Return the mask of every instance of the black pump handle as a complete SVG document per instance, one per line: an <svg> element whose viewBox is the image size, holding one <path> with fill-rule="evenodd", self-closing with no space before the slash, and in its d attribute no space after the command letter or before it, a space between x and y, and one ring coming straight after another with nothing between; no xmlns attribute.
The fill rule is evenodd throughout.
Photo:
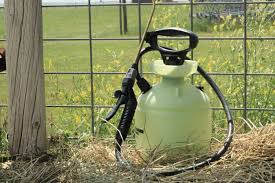
<svg viewBox="0 0 275 183"><path fill-rule="evenodd" d="M148 44L149 43L153 50L158 50L160 53L165 64L168 65L182 65L184 61L184 60L188 59L186 55L190 51L195 48L198 44L198 36L194 33L185 29L176 28L170 27L172 28L165 28L150 32L146 32L145 40ZM187 49L181 50L176 50L158 45L158 36L165 36L176 37L189 36L189 46Z"/></svg>
<svg viewBox="0 0 275 183"><path fill-rule="evenodd" d="M145 38L148 43L154 48L162 52L178 53L183 51L187 52L195 48L198 44L198 36L194 33L191 31L184 29L176 28L170 27L172 28L165 28L150 32L147 32L146 38ZM189 46L187 49L179 51L174 50L170 49L167 49L158 45L158 36L167 36L174 37L189 36Z"/></svg>

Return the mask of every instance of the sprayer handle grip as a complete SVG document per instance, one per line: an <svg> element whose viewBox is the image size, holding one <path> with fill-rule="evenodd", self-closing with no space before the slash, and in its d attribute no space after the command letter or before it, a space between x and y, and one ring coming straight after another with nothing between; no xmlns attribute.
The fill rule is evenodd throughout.
<svg viewBox="0 0 275 183"><path fill-rule="evenodd" d="M198 43L198 36L194 33L191 31L185 29L175 28L171 27L173 28L166 28L160 29L156 31L155 32L156 35L167 36L174 37L189 36L189 48L192 49L196 48L196 47Z"/></svg>
<svg viewBox="0 0 275 183"><path fill-rule="evenodd" d="M151 46L153 43L153 47L161 48L158 46L157 39L158 39L157 36L163 36L176 37L189 36L189 46L188 50L195 49L198 44L198 42L199 40L197 35L191 31L184 29L171 27L169 28L165 28L157 30L152 32L148 32L147 39L151 41Z"/></svg>

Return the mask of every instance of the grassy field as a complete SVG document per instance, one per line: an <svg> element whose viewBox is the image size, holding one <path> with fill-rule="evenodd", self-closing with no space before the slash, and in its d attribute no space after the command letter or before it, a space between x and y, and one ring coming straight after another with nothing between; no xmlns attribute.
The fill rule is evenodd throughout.
<svg viewBox="0 0 275 183"><path fill-rule="evenodd" d="M200 41L199 45L194 52L194 58L208 71L230 73L244 73L243 53L244 49L242 40L236 41ZM90 72L89 49L89 41L67 41L49 42L45 41L44 46L44 60L46 72ZM43 30L44 38L88 38L88 8L43 8ZM46 75L46 104L67 105L90 104L90 75ZM93 41L93 67L95 72L127 71L135 56L139 41ZM129 34L121 36L119 30L118 7L92 7L92 29L94 38L129 37L138 37L138 8L131 5L128 9ZM91 114L90 109L80 108L47 108L47 116L50 134L57 134L80 135L89 134ZM269 73L274 72L274 60L275 56L274 41L262 40L264 41L248 41L247 45L248 73ZM274 108L274 77L266 76L248 76L248 108ZM223 21L210 23L205 20L194 19L194 31L201 37L226 37L243 35L243 28L242 21L242 17L225 17ZM189 13L189 8L185 6L157 7L156 13L151 29L172 26L190 28ZM115 102L111 97L114 90L120 87L122 75L94 75L94 93L96 105L110 105ZM242 108L243 104L244 81L242 75L236 76L213 76L225 95L231 107ZM254 23L248 24L248 36L275 36L275 25L274 18L259 22L259 26ZM247 116L257 124L261 123L265 124L274 121L274 116L273 112L249 111ZM0 104L7 104L7 96L6 75L0 75ZM204 85L212 101L214 107L220 106L210 89L200 77L195 77L196 83ZM214 126L225 126L224 116L221 111L214 111ZM146 6L142 8L142 30L143 30L150 12L150 7ZM6 128L6 109L0 108L0 127ZM0 38L5 38L3 10L0 9ZM97 124L109 109L96 109L96 118ZM149 70L147 66L153 58L159 58L158 54L150 54L144 60L145 70ZM235 120L242 124L242 111L234 111ZM157 81L156 77L150 76L151 81ZM247 22L256 22L253 18ZM1 41L0 46L5 45ZM168 43L174 45L175 43Z"/></svg>

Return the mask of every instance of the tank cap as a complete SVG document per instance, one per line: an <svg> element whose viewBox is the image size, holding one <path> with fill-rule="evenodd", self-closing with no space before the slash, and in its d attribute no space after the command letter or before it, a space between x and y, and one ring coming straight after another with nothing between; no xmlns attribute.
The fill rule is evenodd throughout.
<svg viewBox="0 0 275 183"><path fill-rule="evenodd" d="M185 62L181 65L168 65L164 64L162 60L156 60L152 65L152 69L155 74L162 76L178 78L181 77L189 76L197 72L198 63L196 61L190 60L185 60Z"/></svg>

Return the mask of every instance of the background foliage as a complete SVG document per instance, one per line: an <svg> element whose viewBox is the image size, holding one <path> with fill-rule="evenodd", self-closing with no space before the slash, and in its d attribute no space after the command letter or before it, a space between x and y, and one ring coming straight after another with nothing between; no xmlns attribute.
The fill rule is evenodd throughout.
<svg viewBox="0 0 275 183"><path fill-rule="evenodd" d="M244 99L244 44L242 40L219 40L211 41L201 40L198 47L194 51L194 57L205 70L211 72L240 73L240 75L212 76L226 97L232 108L242 108ZM90 72L89 51L89 41L64 41L50 42L44 41L44 62L45 72ZM46 74L46 103L57 105L90 105L91 101L90 75L85 74L69 75ZM88 38L88 8L77 8L43 8L43 14L44 38ZM125 40L127 41L93 41L93 66L94 72L126 72L134 58L138 45L137 41ZM49 135L53 138L61 136L70 137L74 136L85 138L90 135L91 109L87 108L47 108L47 118ZM218 19L206 18L194 18L193 29L201 37L242 37L244 30L243 19L242 15L235 16L229 15L221 15ZM248 73L273 73L275 53L273 40L247 40ZM274 108L275 96L274 83L274 76L248 76L248 108ZM249 5L248 10L249 15L247 22L247 34L251 37L262 37L275 36L275 21L274 14L266 9L275 9L274 5ZM119 32L118 7L92 7L92 29L94 38L111 37L120 37ZM158 6L151 29L167 27L178 27L190 29L190 6L176 5L178 6ZM120 88L122 75L114 75L94 74L94 87L95 105L112 105L116 101L111 97L115 89ZM248 119L258 126L274 122L274 112L270 111L248 111ZM129 33L121 37L129 37L138 36L138 11L136 6L128 6ZM225 117L222 111L213 111L214 116L213 127L215 136L223 137L225 125ZM0 149L6 149L7 108L0 108ZM196 85L203 85L211 99L213 107L221 107L213 93L202 78L196 75L194 79ZM7 104L7 93L6 75L0 75L0 104ZM150 66L151 61L159 58L159 54L155 53L145 57L143 61L144 71L150 71ZM95 108L96 126L100 124L101 118L105 116L109 109ZM142 30L143 30L151 8L145 5L142 9ZM3 9L0 9L0 38L5 38ZM243 121L243 112L238 110L233 112L237 124L242 127ZM183 47L187 42L166 41L162 43L175 48ZM149 81L156 83L160 78L148 74ZM108 136L113 130L108 131L109 126L102 130L102 135ZM201 6L195 6L194 14L205 11ZM117 124L118 116L111 122ZM4 42L0 42L0 46L4 46Z"/></svg>

